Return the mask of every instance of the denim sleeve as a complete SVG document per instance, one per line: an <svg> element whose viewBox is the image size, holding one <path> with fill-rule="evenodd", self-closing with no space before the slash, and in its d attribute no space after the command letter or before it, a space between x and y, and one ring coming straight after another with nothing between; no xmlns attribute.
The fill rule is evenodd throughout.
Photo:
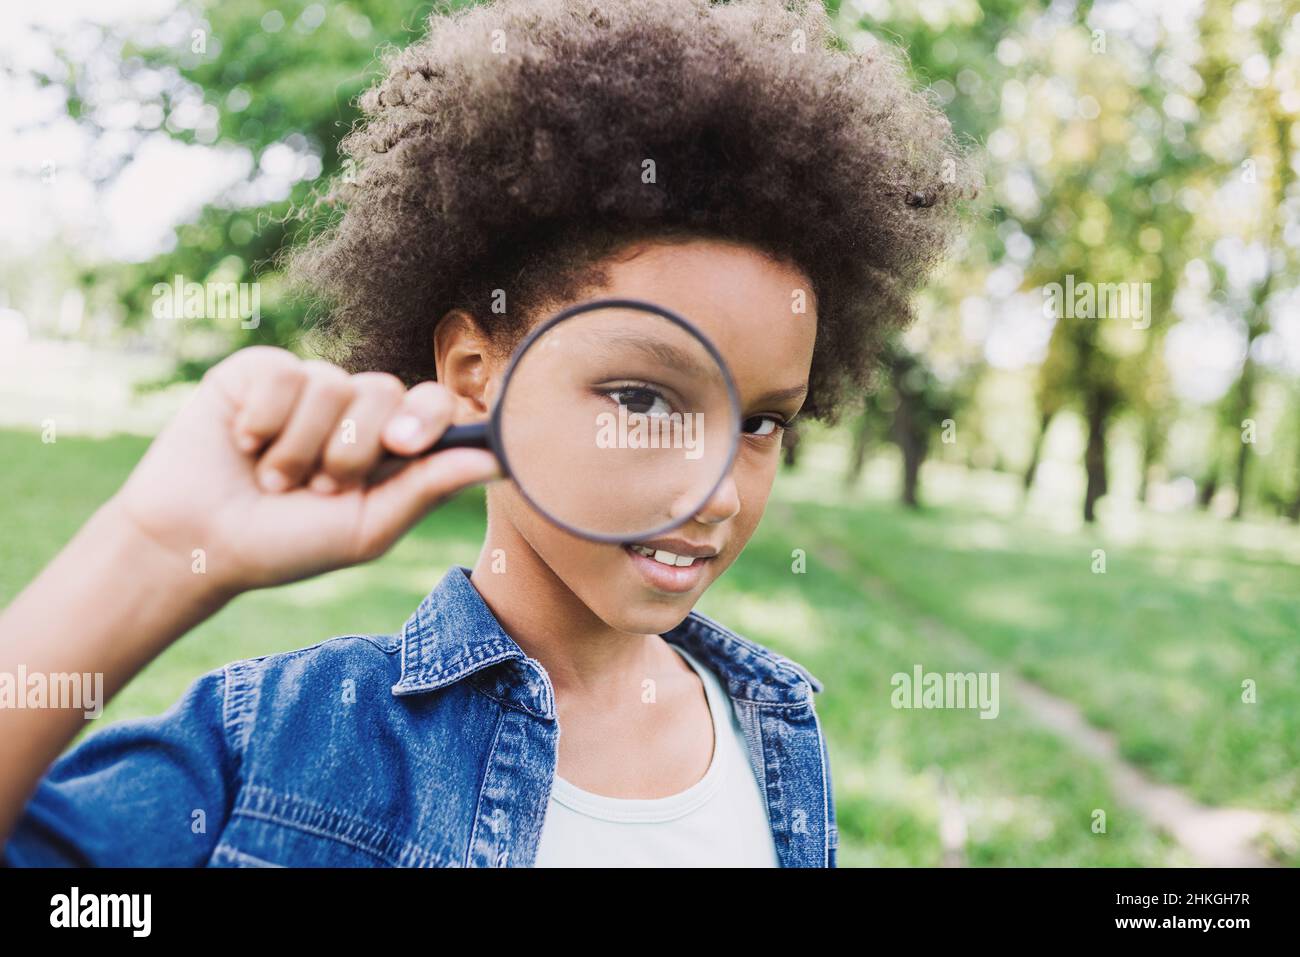
<svg viewBox="0 0 1300 957"><path fill-rule="evenodd" d="M238 766L224 723L225 671L219 668L196 679L170 708L161 715L125 720L88 735L58 758L38 784L0 856L0 866L203 866L207 861L227 820L236 786Z"/></svg>
<svg viewBox="0 0 1300 957"><path fill-rule="evenodd" d="M822 748L826 778L829 843L828 866L832 868L837 868L838 848L838 826L836 818L835 802L833 788L833 778L827 741L823 735Z"/></svg>

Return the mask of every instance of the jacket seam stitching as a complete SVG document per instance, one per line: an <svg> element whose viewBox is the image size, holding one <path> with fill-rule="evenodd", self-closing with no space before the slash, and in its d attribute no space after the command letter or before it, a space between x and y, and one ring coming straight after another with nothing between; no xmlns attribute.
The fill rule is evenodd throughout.
<svg viewBox="0 0 1300 957"><path fill-rule="evenodd" d="M478 790L475 801L473 823L466 852L465 867L471 866L480 826L484 786L500 737L505 715L500 713L497 720L492 739L477 786Z"/></svg>
<svg viewBox="0 0 1300 957"><path fill-rule="evenodd" d="M222 725L223 737L227 746L235 760L237 770L242 772L245 754L244 749L239 743L240 735L232 732L232 724L242 724L243 715L232 719L232 691L236 681L232 671L237 663L229 663L222 668Z"/></svg>
<svg viewBox="0 0 1300 957"><path fill-rule="evenodd" d="M390 855L347 838L320 827L282 817L274 813L244 808L236 811L236 814L258 820L262 820L331 840L367 854L390 866L396 866L396 862Z"/></svg>
<svg viewBox="0 0 1300 957"><path fill-rule="evenodd" d="M502 645L468 655L462 654L438 668L427 668L401 675L396 685L405 693L435 691L458 683L494 665L521 657L507 646Z"/></svg>
<svg viewBox="0 0 1300 957"><path fill-rule="evenodd" d="M793 660L735 632L699 612L694 611L690 614L702 627L716 637L737 642L743 647L765 660L781 673L793 673L797 683L801 681L813 686L813 682L809 680L812 676L799 666ZM818 684L824 684L817 679Z"/></svg>
<svg viewBox="0 0 1300 957"><path fill-rule="evenodd" d="M473 679L477 673L468 675L463 678L472 690L504 708L543 720L552 720L545 715L534 711L518 703L507 698L501 697L480 686Z"/></svg>
<svg viewBox="0 0 1300 957"><path fill-rule="evenodd" d="M268 661L290 659L311 652L317 651L330 643L340 641L357 640L365 642L388 656L399 654L401 650L400 646L387 647L376 635L345 634L332 636L305 647L245 658L231 664L236 665L252 665Z"/></svg>
<svg viewBox="0 0 1300 957"><path fill-rule="evenodd" d="M769 830L772 831L772 812L769 787L769 763L767 757L767 750L762 718L762 714L755 714L755 725L758 735L759 753L762 759L761 764L763 779L763 788L764 808L768 815ZM788 835L783 835L786 839L786 845L789 846ZM777 835L773 834L774 842ZM785 822L783 814L783 827ZM780 865L784 867L783 860Z"/></svg>
<svg viewBox="0 0 1300 957"><path fill-rule="evenodd" d="M237 849L226 842L218 845L214 852L213 857L220 855L237 861L244 860L254 862L257 866L274 867L279 868L283 866Z"/></svg>
<svg viewBox="0 0 1300 957"><path fill-rule="evenodd" d="M291 794L282 794L264 786L253 785L244 789L251 795L263 795L275 802L292 801L306 811L335 815L341 820L370 828L387 843L393 846L396 852L383 850L376 841L364 842L339 834L328 828L277 813L273 806L270 810L247 806L236 808L234 813L260 820L267 820L277 824L327 838L369 854L393 866L400 866L402 860L409 858L424 864L436 864L440 859L419 846L396 837L389 831L346 812L327 808L312 800Z"/></svg>
<svg viewBox="0 0 1300 957"><path fill-rule="evenodd" d="M821 765L821 779L823 794L823 820L824 824L823 847L823 867L830 868L831 838L831 828L833 824L829 807L830 791L830 783L828 775L828 759L825 741L816 708L810 705L817 734L819 757Z"/></svg>

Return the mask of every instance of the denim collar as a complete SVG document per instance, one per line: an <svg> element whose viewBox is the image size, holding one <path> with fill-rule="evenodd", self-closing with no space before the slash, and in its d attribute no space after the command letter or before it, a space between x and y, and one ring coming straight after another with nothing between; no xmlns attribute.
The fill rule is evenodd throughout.
<svg viewBox="0 0 1300 957"><path fill-rule="evenodd" d="M454 564L408 619L402 633L401 677L390 691L399 696L442 689L468 678L483 692L544 719L555 718L555 706L551 686L543 667L508 636L471 582L469 568ZM783 706L810 704L812 692L822 690L821 682L794 662L736 634L694 610L678 626L663 635L665 640L686 650L716 673L733 699L762 705Z"/></svg>

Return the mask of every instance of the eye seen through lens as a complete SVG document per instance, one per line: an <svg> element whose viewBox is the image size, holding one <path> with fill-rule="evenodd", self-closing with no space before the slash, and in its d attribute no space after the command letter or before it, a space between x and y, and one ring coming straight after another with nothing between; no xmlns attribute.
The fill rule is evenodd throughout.
<svg viewBox="0 0 1300 957"><path fill-rule="evenodd" d="M692 517L705 503L730 466L740 429L734 386L714 349L681 318L661 314L650 304L631 305L622 300L618 305L587 304L541 327L526 340L512 364L496 415L499 449L524 496L551 519L586 537L625 542L664 531Z"/></svg>

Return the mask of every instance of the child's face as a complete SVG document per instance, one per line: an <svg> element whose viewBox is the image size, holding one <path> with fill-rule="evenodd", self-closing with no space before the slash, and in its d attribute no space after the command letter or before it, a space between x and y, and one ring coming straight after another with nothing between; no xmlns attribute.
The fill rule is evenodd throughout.
<svg viewBox="0 0 1300 957"><path fill-rule="evenodd" d="M731 471L706 504L685 524L651 539L672 552L671 539L717 551L712 557L696 559L691 566L671 567L622 545L591 542L566 532L531 509L511 483L496 483L489 488L488 501L493 523L506 521L547 568L602 621L619 630L638 634L663 633L686 617L705 589L732 563L750 538L764 510L780 460L781 430L770 423L791 419L801 407L807 387L816 331L815 305L809 279L798 268L776 262L753 248L708 240L681 243L647 243L640 254L609 266L609 283L583 297L634 297L667 306L690 320L716 345L732 372L740 400L742 432ZM806 312L794 310L798 299L806 300Z"/></svg>

